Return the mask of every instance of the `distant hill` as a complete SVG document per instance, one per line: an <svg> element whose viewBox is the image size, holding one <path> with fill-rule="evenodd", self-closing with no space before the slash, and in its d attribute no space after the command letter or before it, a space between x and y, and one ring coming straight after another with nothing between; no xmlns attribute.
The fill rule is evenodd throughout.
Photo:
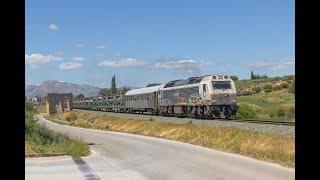
<svg viewBox="0 0 320 180"><path fill-rule="evenodd" d="M74 97L75 96L81 93L87 97L90 96L97 96L100 89L100 88L92 86L86 85L81 85L70 83L53 80L48 80L50 81L46 81L39 85L27 85L25 88L25 96L33 97L38 96L44 96L45 93L72 93Z"/></svg>

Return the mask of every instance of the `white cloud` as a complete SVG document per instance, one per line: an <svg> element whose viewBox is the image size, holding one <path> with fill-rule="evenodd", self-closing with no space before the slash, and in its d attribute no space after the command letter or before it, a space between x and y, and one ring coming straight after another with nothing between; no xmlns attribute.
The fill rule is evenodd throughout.
<svg viewBox="0 0 320 180"><path fill-rule="evenodd" d="M65 62L67 63L62 63L59 65L59 69L64 70L75 69L80 68L84 65L82 63L78 62Z"/></svg>
<svg viewBox="0 0 320 180"><path fill-rule="evenodd" d="M37 53L35 54L25 54L25 61L26 65L28 65L32 67L38 67L39 65L48 63L54 61L59 61L63 60L63 58L58 56L52 55L44 55Z"/></svg>
<svg viewBox="0 0 320 180"><path fill-rule="evenodd" d="M85 60L85 58L81 57L76 57L72 58L73 61L77 61L80 62Z"/></svg>
<svg viewBox="0 0 320 180"><path fill-rule="evenodd" d="M135 59L136 58L128 58L126 59L122 59L118 61L109 61L111 60L104 61L98 64L98 66L102 66L119 67L136 66L146 65L147 63L143 61Z"/></svg>
<svg viewBox="0 0 320 180"><path fill-rule="evenodd" d="M104 45L100 45L95 48L100 49L104 49L108 47L109 46Z"/></svg>
<svg viewBox="0 0 320 180"><path fill-rule="evenodd" d="M78 43L73 46L77 48L81 48L85 47L85 44L84 43Z"/></svg>
<svg viewBox="0 0 320 180"><path fill-rule="evenodd" d="M261 71L271 70L272 71L277 71L284 70L288 68L293 68L295 64L295 61L293 60L288 60L270 61L265 61L261 60L263 61L252 61L247 63L247 67L248 66L253 69Z"/></svg>
<svg viewBox="0 0 320 180"><path fill-rule="evenodd" d="M158 62L153 65L153 67L163 69L167 69L177 71L184 74L192 76L196 76L201 74L201 67L204 67L202 66L207 65L211 63L201 61L193 60L172 60L174 61L170 61Z"/></svg>
<svg viewBox="0 0 320 180"><path fill-rule="evenodd" d="M51 54L55 56L61 56L62 54L62 52L60 51L53 51Z"/></svg>
<svg viewBox="0 0 320 180"><path fill-rule="evenodd" d="M199 66L203 64L202 62L199 62L195 60L175 60L177 61L172 61L158 62L154 64L154 67L168 69L174 69L187 68L191 68L195 66Z"/></svg>
<svg viewBox="0 0 320 180"><path fill-rule="evenodd" d="M52 31L58 31L59 29L59 27L55 24L51 24L47 27Z"/></svg>

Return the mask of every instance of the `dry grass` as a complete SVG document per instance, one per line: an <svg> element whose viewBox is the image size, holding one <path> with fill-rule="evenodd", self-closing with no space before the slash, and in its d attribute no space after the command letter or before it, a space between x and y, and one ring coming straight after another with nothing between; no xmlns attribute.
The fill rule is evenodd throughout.
<svg viewBox="0 0 320 180"><path fill-rule="evenodd" d="M77 112L77 118L74 125L84 127L96 129L115 131L137 134L157 137L184 142L210 148L244 155L265 161L279 163L286 166L294 167L295 159L295 145L292 139L277 135L263 134L235 128L217 128L206 126L196 126L192 124L177 124L152 121L145 121L141 120L120 118L108 116L98 116L83 112Z"/></svg>

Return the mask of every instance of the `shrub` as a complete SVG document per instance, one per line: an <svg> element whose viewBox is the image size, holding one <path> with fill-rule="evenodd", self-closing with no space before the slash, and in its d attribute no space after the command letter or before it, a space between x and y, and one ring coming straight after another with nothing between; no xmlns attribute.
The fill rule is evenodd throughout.
<svg viewBox="0 0 320 180"><path fill-rule="evenodd" d="M264 89L264 92L268 93L272 91L272 89Z"/></svg>
<svg viewBox="0 0 320 180"><path fill-rule="evenodd" d="M288 90L289 92L290 93L295 94L295 80L293 80L291 84L291 85Z"/></svg>
<svg viewBox="0 0 320 180"><path fill-rule="evenodd" d="M253 119L257 118L257 114L256 113L253 109L252 107L251 107L247 104L240 104L239 106L239 110L237 111L236 116L238 118L242 118Z"/></svg>
<svg viewBox="0 0 320 180"><path fill-rule="evenodd" d="M242 95L246 96L247 95L251 95L253 93L249 91L244 90L246 91L242 91L241 94Z"/></svg>
<svg viewBox="0 0 320 180"><path fill-rule="evenodd" d="M275 116L276 116L274 112L271 112L269 115L270 118L275 118Z"/></svg>
<svg viewBox="0 0 320 180"><path fill-rule="evenodd" d="M281 90L282 89L281 85L273 85L272 88L273 91L277 90Z"/></svg>
<svg viewBox="0 0 320 180"><path fill-rule="evenodd" d="M77 115L73 112L69 112L65 114L64 117L65 120L71 122L76 120L77 119Z"/></svg>
<svg viewBox="0 0 320 180"><path fill-rule="evenodd" d="M288 82L282 82L284 83L280 83L282 84L280 85L282 89L288 88L289 86Z"/></svg>
<svg viewBox="0 0 320 180"><path fill-rule="evenodd" d="M285 112L283 109L279 109L277 112L277 116L282 118L283 117L284 117L286 113Z"/></svg>
<svg viewBox="0 0 320 180"><path fill-rule="evenodd" d="M293 106L294 107L290 107L287 112L287 117L291 119L291 118L295 118L295 107Z"/></svg>
<svg viewBox="0 0 320 180"><path fill-rule="evenodd" d="M264 92L266 92L267 93L272 91L272 85L270 84L266 84L263 86Z"/></svg>
<svg viewBox="0 0 320 180"><path fill-rule="evenodd" d="M266 89L272 89L272 85L270 84L265 84L263 87L264 91Z"/></svg>
<svg viewBox="0 0 320 180"><path fill-rule="evenodd" d="M258 93L262 90L261 89L259 86L256 86L252 88L252 90L253 92Z"/></svg>

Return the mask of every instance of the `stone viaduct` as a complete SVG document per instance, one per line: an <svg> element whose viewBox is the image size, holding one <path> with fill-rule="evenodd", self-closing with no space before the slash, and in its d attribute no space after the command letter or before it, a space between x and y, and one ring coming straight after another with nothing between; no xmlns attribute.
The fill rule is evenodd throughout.
<svg viewBox="0 0 320 180"><path fill-rule="evenodd" d="M46 95L45 93L46 105L46 113L48 114L52 114L57 112L57 105L58 107L58 111L60 112L64 112L66 107L66 111L72 111L73 107L73 97L72 93L63 94L55 93L47 93Z"/></svg>

